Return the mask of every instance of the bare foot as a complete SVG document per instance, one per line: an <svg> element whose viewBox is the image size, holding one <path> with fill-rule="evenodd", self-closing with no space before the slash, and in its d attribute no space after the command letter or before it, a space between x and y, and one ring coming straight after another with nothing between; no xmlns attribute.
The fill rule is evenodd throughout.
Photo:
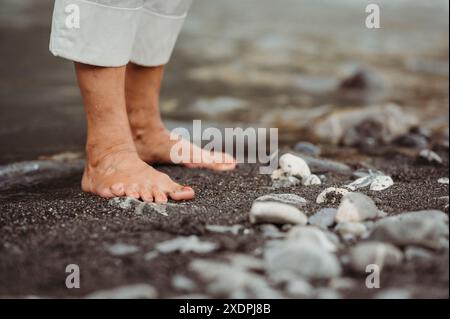
<svg viewBox="0 0 450 319"><path fill-rule="evenodd" d="M186 140L179 138L171 140L170 132L166 130L162 125L159 129L151 128L153 129L134 131L133 133L136 149L141 159L150 164L159 163L171 163L180 164L190 168L204 168L221 171L233 170L236 166L236 160L229 154L204 150ZM177 155L177 159L170 157L173 150Z"/></svg>
<svg viewBox="0 0 450 319"><path fill-rule="evenodd" d="M148 202L165 203L170 198L174 200L188 200L194 198L194 192L192 188L180 185L171 180L169 176L156 170L141 160L135 151L131 150L121 150L112 152L95 161L90 160L86 165L82 181L82 187L83 191L97 194L106 198L128 196Z"/></svg>

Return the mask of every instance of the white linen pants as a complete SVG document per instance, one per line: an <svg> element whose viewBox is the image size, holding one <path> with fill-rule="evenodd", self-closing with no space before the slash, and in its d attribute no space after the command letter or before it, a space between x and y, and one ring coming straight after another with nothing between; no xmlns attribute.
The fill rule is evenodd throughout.
<svg viewBox="0 0 450 319"><path fill-rule="evenodd" d="M192 0L55 0L50 41L50 50L54 55L74 61L97 66L112 67L122 66L130 62L144 66L156 66L166 64L169 60Z"/></svg>

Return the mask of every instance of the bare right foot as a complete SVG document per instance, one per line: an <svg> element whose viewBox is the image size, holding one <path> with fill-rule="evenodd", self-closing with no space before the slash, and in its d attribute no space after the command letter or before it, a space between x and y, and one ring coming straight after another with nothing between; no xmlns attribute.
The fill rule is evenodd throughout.
<svg viewBox="0 0 450 319"><path fill-rule="evenodd" d="M148 202L165 203L170 198L174 200L188 200L194 198L194 192L192 188L180 185L171 180L169 176L156 170L141 160L135 151L131 149L117 150L103 156L97 160L89 159L84 171L82 182L82 187L83 191L93 193L106 198L128 196Z"/></svg>

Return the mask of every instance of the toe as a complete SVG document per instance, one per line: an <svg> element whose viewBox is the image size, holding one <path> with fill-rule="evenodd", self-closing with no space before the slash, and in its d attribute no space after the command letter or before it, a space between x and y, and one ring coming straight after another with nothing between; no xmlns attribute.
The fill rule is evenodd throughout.
<svg viewBox="0 0 450 319"><path fill-rule="evenodd" d="M125 187L123 183L116 183L112 185L110 189L111 191L114 196L120 197L125 195Z"/></svg>
<svg viewBox="0 0 450 319"><path fill-rule="evenodd" d="M127 185L125 192L127 197L129 197L136 198L136 199L140 198L139 190L139 186L136 184L132 184L128 186Z"/></svg>
<svg viewBox="0 0 450 319"><path fill-rule="evenodd" d="M140 191L140 196L143 201L148 202L153 202L153 196L151 191L147 189L144 189Z"/></svg>
<svg viewBox="0 0 450 319"><path fill-rule="evenodd" d="M194 190L190 187L186 186L183 186L177 190L170 193L169 194L170 198L174 200L189 200L194 198L195 194Z"/></svg>
<svg viewBox="0 0 450 319"><path fill-rule="evenodd" d="M167 196L160 190L156 187L153 187L153 193L154 199L156 203L166 203L168 200Z"/></svg>
<svg viewBox="0 0 450 319"><path fill-rule="evenodd" d="M100 189L97 193L102 197L106 198L110 198L114 197L114 196L110 189L108 188L104 188Z"/></svg>

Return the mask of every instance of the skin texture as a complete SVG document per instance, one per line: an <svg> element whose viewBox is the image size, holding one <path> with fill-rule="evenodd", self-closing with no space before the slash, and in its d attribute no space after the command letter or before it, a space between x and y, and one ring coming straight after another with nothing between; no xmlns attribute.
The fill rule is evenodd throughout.
<svg viewBox="0 0 450 319"><path fill-rule="evenodd" d="M194 198L194 189L180 185L165 174L158 171L148 164L163 163L170 163L170 149L176 141L170 141L170 135L162 123L159 111L159 94L163 73L163 67L147 68L131 65L115 68L105 68L76 63L75 68L87 118L86 164L82 180L82 191L93 193L106 198L126 196L137 198L150 202L165 203L168 199L177 200L188 200ZM202 163L191 163L196 159L189 155L183 156L183 165L190 167L203 167L211 169L224 170L233 169L236 165L233 157L207 153L213 158L223 157L225 161L213 163L209 161Z"/></svg>

